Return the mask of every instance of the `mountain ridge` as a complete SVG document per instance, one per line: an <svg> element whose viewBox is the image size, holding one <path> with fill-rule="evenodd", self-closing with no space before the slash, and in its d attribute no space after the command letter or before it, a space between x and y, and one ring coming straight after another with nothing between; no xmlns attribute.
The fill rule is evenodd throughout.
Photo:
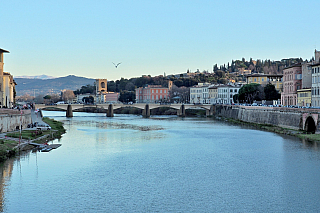
<svg viewBox="0 0 320 213"><path fill-rule="evenodd" d="M15 82L17 83L16 88L17 97L18 96L20 96L28 94L29 95L35 96L39 95L54 94L60 93L64 89L73 91L79 89L83 86L90 84L92 86L95 81L95 79L88 78L72 75L67 75L69 76L46 79L32 78L22 78L14 77Z"/></svg>

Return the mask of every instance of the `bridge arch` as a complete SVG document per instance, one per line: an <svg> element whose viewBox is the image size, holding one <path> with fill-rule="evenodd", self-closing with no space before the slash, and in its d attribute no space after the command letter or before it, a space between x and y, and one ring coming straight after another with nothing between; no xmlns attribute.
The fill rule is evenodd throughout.
<svg viewBox="0 0 320 213"><path fill-rule="evenodd" d="M312 133L315 133L316 129L316 125L314 119L313 120L312 116L311 116L307 117L307 118L305 122L305 129L304 127L305 131Z"/></svg>

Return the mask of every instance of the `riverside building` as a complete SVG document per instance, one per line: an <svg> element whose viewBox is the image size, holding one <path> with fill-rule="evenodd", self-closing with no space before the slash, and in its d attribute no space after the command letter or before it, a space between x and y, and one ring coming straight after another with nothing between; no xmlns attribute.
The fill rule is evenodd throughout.
<svg viewBox="0 0 320 213"><path fill-rule="evenodd" d="M300 90L302 87L302 67L300 63L299 63L283 69L283 91L281 94L281 104L287 106L297 105L298 101L297 96L297 90Z"/></svg>
<svg viewBox="0 0 320 213"><path fill-rule="evenodd" d="M145 87L136 88L135 93L136 91L136 103L156 103L167 102L169 98L168 88L163 87L160 85L148 85Z"/></svg>
<svg viewBox="0 0 320 213"><path fill-rule="evenodd" d="M209 92L209 88L210 84L208 83L198 83L198 85L193 85L195 86L190 87L190 103L193 104L208 104L210 103Z"/></svg>
<svg viewBox="0 0 320 213"><path fill-rule="evenodd" d="M14 91L15 85L17 85L13 78L13 77L10 73L6 72L4 72L4 53L9 53L9 51L5 50L0 48L0 107L10 108L13 107L14 101Z"/></svg>
<svg viewBox="0 0 320 213"><path fill-rule="evenodd" d="M311 95L312 101L311 105L315 107L320 107L320 51L315 50L315 61L313 61L312 65L310 65L312 72L312 82Z"/></svg>
<svg viewBox="0 0 320 213"><path fill-rule="evenodd" d="M107 79L96 79L95 86L96 84L96 92L95 103L101 104L104 103L117 103L119 98L119 93L113 92L108 92L107 89Z"/></svg>
<svg viewBox="0 0 320 213"><path fill-rule="evenodd" d="M218 93L218 98L216 99L216 103L219 104L232 104L234 103L233 96L236 94L238 94L239 90L241 87L241 85L222 85L217 87Z"/></svg>

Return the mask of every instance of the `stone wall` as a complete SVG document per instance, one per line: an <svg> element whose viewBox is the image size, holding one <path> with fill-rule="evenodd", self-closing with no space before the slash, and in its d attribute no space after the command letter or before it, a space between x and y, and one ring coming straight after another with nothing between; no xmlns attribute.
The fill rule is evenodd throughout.
<svg viewBox="0 0 320 213"><path fill-rule="evenodd" d="M301 112L297 111L292 111L284 109L280 110L271 108L253 107L248 108L244 107L237 106L223 105L215 105L215 115L238 120L246 122L262 124L268 124L288 128L299 130L297 129L303 129L303 125L302 116Z"/></svg>
<svg viewBox="0 0 320 213"><path fill-rule="evenodd" d="M5 113L1 113L0 116L0 132L7 132L16 130L17 126L19 127L21 124L23 129L28 127L26 126L32 122L31 117L31 111L29 110L23 110L21 116L20 112L14 113L9 113L11 112Z"/></svg>

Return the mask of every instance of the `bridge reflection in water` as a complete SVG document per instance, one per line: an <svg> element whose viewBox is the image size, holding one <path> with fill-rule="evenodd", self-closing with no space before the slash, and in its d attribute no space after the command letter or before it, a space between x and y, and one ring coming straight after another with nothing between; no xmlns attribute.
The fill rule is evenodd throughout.
<svg viewBox="0 0 320 213"><path fill-rule="evenodd" d="M206 110L206 116L213 115L214 109L214 105L206 104L195 105L193 104L168 104L164 105L158 104L152 104L139 103L130 105L124 104L99 104L93 105L71 104L58 104L53 106L49 106L44 104L35 104L35 108L39 109L52 108L52 107L66 111L66 117L73 117L73 110L81 109L86 108L98 108L107 110L107 117L113 117L114 115L114 110L117 109L125 107L130 107L135 108L142 109L142 116L146 118L150 117L150 110L157 108L164 107L172 108L177 110L177 115L183 117L185 117L185 111L188 109L201 109Z"/></svg>

